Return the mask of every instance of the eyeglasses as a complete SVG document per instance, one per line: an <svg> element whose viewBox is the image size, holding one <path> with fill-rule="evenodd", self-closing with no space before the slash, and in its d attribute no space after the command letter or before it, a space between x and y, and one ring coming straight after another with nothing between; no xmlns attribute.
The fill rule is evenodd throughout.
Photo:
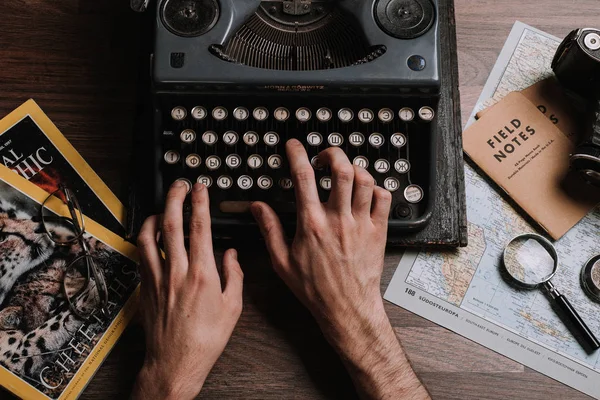
<svg viewBox="0 0 600 400"><path fill-rule="evenodd" d="M48 196L42 204L40 212L41 224L47 236L58 246L67 247L79 245L80 249L79 254L67 265L62 286L62 291L71 311L80 318L87 319L100 310L104 315L108 315L108 292L105 278L98 259L92 255L89 245L85 238L85 225L84 216L79 203L73 191L61 184L57 190ZM52 197L58 198L66 204L69 210L70 217L57 216L46 207Z"/></svg>

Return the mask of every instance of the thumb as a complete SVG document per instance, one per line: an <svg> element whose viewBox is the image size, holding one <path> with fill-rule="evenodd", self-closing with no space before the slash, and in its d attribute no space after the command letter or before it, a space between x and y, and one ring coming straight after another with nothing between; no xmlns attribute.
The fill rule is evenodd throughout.
<svg viewBox="0 0 600 400"><path fill-rule="evenodd" d="M259 202L252 204L251 210L259 226L266 243L267 248L270 254L271 260L276 269L286 268L288 263L289 249L285 239L285 235L279 218L273 209L265 203Z"/></svg>
<svg viewBox="0 0 600 400"><path fill-rule="evenodd" d="M243 282L244 276L237 258L237 250L231 249L225 252L223 260L223 273L225 282L224 295L227 300L236 310L236 312L241 313L242 309L242 302Z"/></svg>

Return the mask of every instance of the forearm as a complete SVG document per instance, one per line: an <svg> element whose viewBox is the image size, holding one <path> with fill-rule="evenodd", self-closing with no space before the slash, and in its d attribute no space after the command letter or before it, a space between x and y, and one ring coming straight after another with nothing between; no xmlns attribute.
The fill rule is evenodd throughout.
<svg viewBox="0 0 600 400"><path fill-rule="evenodd" d="M132 391L131 400L142 400L154 398L168 400L190 400L195 398L203 385L204 381L190 383L180 382L178 375L172 376L166 372L150 366L144 365L138 375Z"/></svg>
<svg viewBox="0 0 600 400"><path fill-rule="evenodd" d="M394 332L381 303L362 315L357 315L340 326L330 329L327 334L329 340L340 355L353 380L359 394L364 399L430 399L429 395L415 374Z"/></svg>

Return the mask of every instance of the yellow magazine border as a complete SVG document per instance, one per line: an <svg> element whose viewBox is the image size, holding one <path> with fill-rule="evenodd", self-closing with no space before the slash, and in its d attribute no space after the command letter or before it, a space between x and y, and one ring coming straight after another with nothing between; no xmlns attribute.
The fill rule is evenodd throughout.
<svg viewBox="0 0 600 400"><path fill-rule="evenodd" d="M0 121L0 136L29 115L42 131L55 146L65 159L81 177L114 217L124 227L126 227L126 208L66 138L33 99L30 99L9 114Z"/></svg>
<svg viewBox="0 0 600 400"><path fill-rule="evenodd" d="M62 393L59 400L75 400L85 388L131 320L137 308L139 297L139 284L138 286L100 339ZM103 242L115 250L136 263L139 263L137 248L132 244L90 219L86 217L86 231L97 239ZM5 166L0 165L0 180L6 183L40 204L47 198L48 194L42 189L23 178ZM20 378L5 368L0 367L0 381L4 387L18 396L25 399L50 399L48 397ZM61 200L54 198L47 203L49 209L63 216L70 216L68 208Z"/></svg>

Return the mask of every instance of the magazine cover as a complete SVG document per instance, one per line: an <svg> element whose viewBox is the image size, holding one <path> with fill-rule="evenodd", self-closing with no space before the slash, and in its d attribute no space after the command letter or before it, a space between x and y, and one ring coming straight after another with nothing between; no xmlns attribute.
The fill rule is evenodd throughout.
<svg viewBox="0 0 600 400"><path fill-rule="evenodd" d="M33 100L29 100L0 121L0 163L50 193L56 191L59 182L68 182L89 217L121 236L125 234L126 212L124 206L74 148Z"/></svg>
<svg viewBox="0 0 600 400"><path fill-rule="evenodd" d="M62 200L52 197L42 213L41 206L49 195L44 190L22 178L9 169L0 165L0 383L15 394L26 399L75 399L83 390L129 322L135 310L139 283L136 248L90 219L85 217L84 245L78 240L67 246L57 244L58 238L71 232L61 224L70 214L68 208ZM103 313L97 312L85 318L73 310L90 309L92 300L88 292L94 289L97 280L85 280L83 271L73 267L73 262L83 255L82 246L88 248L105 280L108 297ZM66 299L74 299L65 288L67 280L86 289L81 296L72 301L75 305L70 307ZM81 212L86 213L87 203L81 206Z"/></svg>

